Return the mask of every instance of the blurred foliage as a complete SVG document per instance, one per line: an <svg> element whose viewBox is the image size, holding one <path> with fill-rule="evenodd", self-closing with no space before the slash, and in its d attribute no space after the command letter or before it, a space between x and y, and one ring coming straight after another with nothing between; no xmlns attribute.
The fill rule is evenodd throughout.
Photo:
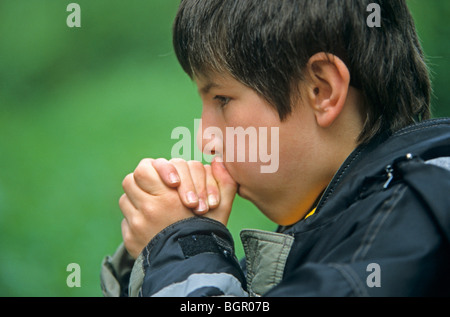
<svg viewBox="0 0 450 317"><path fill-rule="evenodd" d="M170 157L171 146L177 141L170 138L171 132L177 126L193 127L193 119L200 117L200 101L194 86L178 65L171 45L171 26L179 0L75 0L81 7L81 28L68 28L66 6L73 1L53 0L0 0L0 296L100 296L99 271L102 257L112 253L121 241L120 222L122 218L117 202L122 192L121 181L144 157ZM410 4L433 75L434 96L433 103L435 116L450 116L450 94L446 86L450 82L449 33L450 2L445 0L417 1L410 0ZM229 224L236 243L239 257L243 255L238 236L240 229L248 227L270 230L276 228L248 202L238 197ZM73 262L81 265L81 288L68 288L66 266Z"/></svg>

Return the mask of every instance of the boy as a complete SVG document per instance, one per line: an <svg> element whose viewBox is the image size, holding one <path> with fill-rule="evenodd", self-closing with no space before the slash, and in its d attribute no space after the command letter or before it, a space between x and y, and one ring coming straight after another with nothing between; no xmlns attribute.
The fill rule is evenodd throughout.
<svg viewBox="0 0 450 317"><path fill-rule="evenodd" d="M450 295L450 276L446 273L450 263L450 199L450 120L429 120L430 83L422 51L405 1L394 0L380 1L381 27L369 27L366 22L368 5L375 1L347 0L288 0L284 1L258 0L223 1L215 0L183 0L174 23L174 48L181 65L197 85L203 102L202 128L216 127L222 131L229 127L277 128L279 167L275 173L261 173L262 162L237 162L226 159L232 143L216 135L201 142L211 144L216 158L208 167L196 162L154 160L146 159L123 181L124 193L119 203L125 218L122 224L124 243L113 256L103 261L102 284L105 295L154 296L415 296ZM279 225L277 232L243 231L241 236L246 256L241 266L235 258L231 236L225 227L236 192L253 202L266 216Z"/></svg>

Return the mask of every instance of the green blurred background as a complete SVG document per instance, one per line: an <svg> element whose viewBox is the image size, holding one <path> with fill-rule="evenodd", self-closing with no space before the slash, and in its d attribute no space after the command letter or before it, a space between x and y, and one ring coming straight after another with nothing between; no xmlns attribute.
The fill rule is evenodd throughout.
<svg viewBox="0 0 450 317"><path fill-rule="evenodd" d="M112 253L121 241L120 222L122 218L117 202L122 192L121 183L124 176L135 168L142 157L170 157L171 147L177 142L170 137L174 127L185 126L193 130L193 119L200 117L201 103L194 86L178 65L171 46L171 26L179 0L78 0L81 10L81 28L69 28L66 24L68 0L0 0L0 292L0 296L100 296L99 271L102 257ZM410 7L416 20L418 31L432 69L434 90L433 107L435 116L450 116L450 93L447 86L450 81L449 28L450 0L409 0ZM238 256L244 255L238 237L240 229L247 227L271 230L276 226L267 220L249 203L238 197L230 221L230 229L236 240ZM74 262L81 266L81 288L70 288L66 285L67 265Z"/></svg>

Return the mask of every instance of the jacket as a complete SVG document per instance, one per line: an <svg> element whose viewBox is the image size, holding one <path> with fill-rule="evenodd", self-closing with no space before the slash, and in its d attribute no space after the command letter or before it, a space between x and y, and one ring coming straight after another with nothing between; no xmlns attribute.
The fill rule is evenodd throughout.
<svg viewBox="0 0 450 317"><path fill-rule="evenodd" d="M203 217L194 217L175 223L158 234L146 247L135 262L129 256L121 245L114 256L107 256L102 263L101 279L104 296L357 296L450 296L450 169L450 119L433 119L407 127L389 136L379 136L366 145L358 146L341 166L319 200L314 214L289 227L280 227L275 233L256 230L243 230L240 234L246 257L240 264L234 254L233 239L227 228L220 223Z"/></svg>

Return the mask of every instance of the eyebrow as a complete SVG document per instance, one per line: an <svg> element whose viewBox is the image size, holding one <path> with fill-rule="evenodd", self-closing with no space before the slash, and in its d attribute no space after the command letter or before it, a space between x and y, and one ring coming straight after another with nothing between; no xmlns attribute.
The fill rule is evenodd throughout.
<svg viewBox="0 0 450 317"><path fill-rule="evenodd" d="M204 86L199 89L200 94L205 94L209 93L209 91L213 88L217 88L222 87L218 84L213 82L209 82Z"/></svg>

